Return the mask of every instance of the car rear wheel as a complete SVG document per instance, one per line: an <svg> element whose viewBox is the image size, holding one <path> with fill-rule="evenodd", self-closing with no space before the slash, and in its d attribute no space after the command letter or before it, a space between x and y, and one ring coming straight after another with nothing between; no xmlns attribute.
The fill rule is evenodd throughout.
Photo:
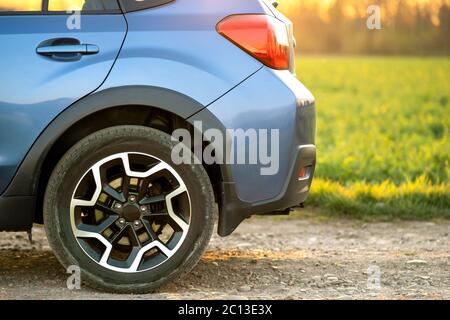
<svg viewBox="0 0 450 320"><path fill-rule="evenodd" d="M210 239L214 224L214 194L208 177L202 165L171 165L171 151L175 143L169 135L154 129L135 126L118 126L99 131L82 140L69 150L58 163L49 180L44 199L44 220L48 239L57 257L64 266L77 265L81 268L83 281L94 287L115 292L149 292L191 270L199 260Z"/></svg>

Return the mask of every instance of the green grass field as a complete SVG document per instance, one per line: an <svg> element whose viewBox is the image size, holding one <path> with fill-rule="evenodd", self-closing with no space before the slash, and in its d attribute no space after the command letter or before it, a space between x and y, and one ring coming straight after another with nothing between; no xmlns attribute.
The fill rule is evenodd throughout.
<svg viewBox="0 0 450 320"><path fill-rule="evenodd" d="M449 155L450 151L449 131L450 125L450 58L397 58L367 57L299 57L297 64L298 77L314 94L317 100L318 120L318 165L312 195L307 203L326 213L351 215L361 217L386 217L419 218L450 217Z"/></svg>

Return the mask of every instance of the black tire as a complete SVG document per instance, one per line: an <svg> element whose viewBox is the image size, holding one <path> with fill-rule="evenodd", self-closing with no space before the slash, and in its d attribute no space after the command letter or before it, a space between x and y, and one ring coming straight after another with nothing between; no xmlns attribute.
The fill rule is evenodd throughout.
<svg viewBox="0 0 450 320"><path fill-rule="evenodd" d="M64 267L78 265L81 270L82 282L94 288L110 292L125 293L146 293L151 292L163 285L174 280L190 271L197 264L208 244L213 231L216 216L214 194L209 178L202 165L178 165L173 167L178 174L183 180L189 193L191 208L190 225L183 242L176 252L165 262L147 271L128 273L123 273L108 269L91 259L80 246L71 226L69 208L74 191L77 187L77 183L89 169L100 160L113 154L124 152L137 152L151 155L171 165L171 151L175 143L168 134L149 128L137 126L118 126L105 129L94 133L80 141L65 154L56 166L49 180L45 194L43 207L46 232L49 242L56 256Z"/></svg>

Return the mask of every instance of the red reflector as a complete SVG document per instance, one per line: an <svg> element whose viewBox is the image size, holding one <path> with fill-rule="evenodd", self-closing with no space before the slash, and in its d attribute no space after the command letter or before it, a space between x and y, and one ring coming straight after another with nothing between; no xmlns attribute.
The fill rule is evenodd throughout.
<svg viewBox="0 0 450 320"><path fill-rule="evenodd" d="M306 167L302 167L299 171L299 176L297 176L301 179L307 177L307 171Z"/></svg>
<svg viewBox="0 0 450 320"><path fill-rule="evenodd" d="M258 14L252 14L248 15L233 15L226 18L217 24L217 31L225 37L266 65L274 69L282 70L289 69L290 59L290 47L287 26L279 20L270 16Z"/></svg>

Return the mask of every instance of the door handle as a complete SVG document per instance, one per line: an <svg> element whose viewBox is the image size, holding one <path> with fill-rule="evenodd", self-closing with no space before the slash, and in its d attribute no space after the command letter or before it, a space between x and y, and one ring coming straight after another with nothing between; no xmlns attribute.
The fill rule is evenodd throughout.
<svg viewBox="0 0 450 320"><path fill-rule="evenodd" d="M37 54L45 56L58 61L77 61L81 59L85 55L93 55L99 53L99 47L95 45L91 44L81 44L79 40L74 38L57 38L47 40L40 43L36 50Z"/></svg>
<svg viewBox="0 0 450 320"><path fill-rule="evenodd" d="M37 53L43 55L48 56L52 56L62 54L62 55L67 54L72 54L91 55L99 53L99 47L95 45L89 44L81 44L77 45L56 45L37 47Z"/></svg>

